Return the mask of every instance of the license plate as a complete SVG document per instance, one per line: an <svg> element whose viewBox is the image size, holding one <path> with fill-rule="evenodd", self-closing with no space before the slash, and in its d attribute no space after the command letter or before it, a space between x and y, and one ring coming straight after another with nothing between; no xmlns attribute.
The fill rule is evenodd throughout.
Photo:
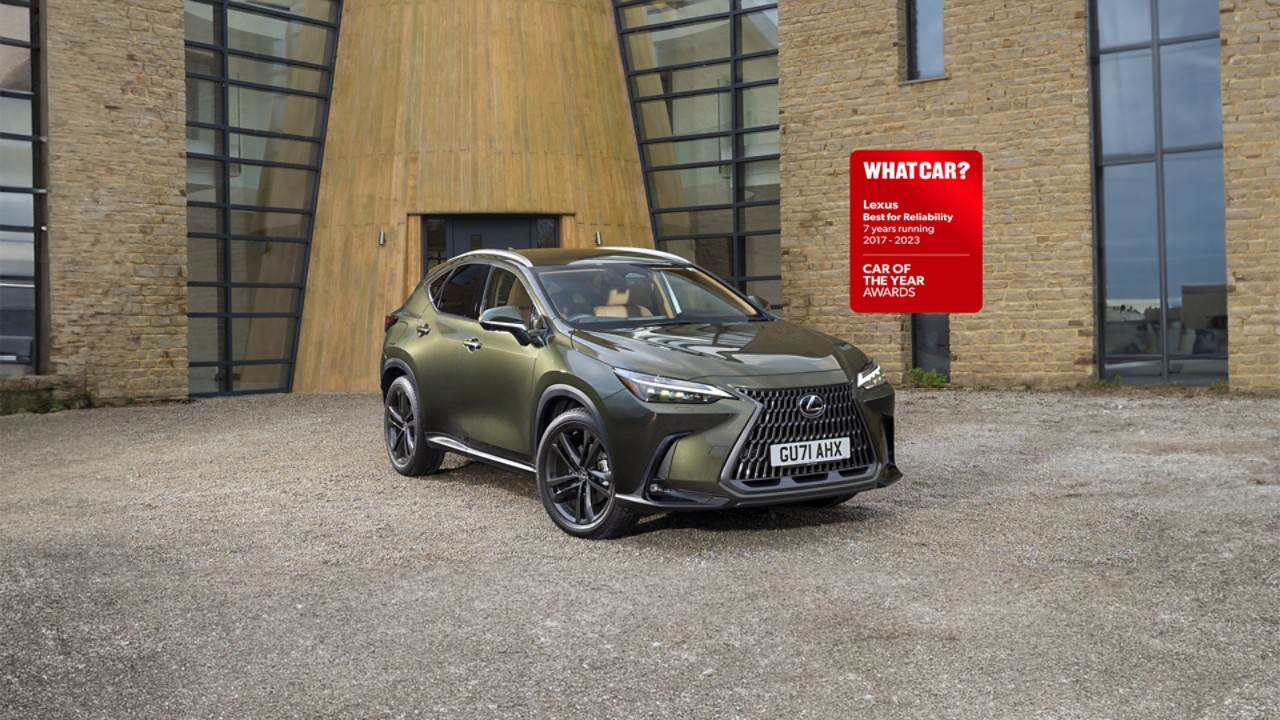
<svg viewBox="0 0 1280 720"><path fill-rule="evenodd" d="M839 460L851 458L851 442L849 437L771 445L769 450L772 467L778 468Z"/></svg>

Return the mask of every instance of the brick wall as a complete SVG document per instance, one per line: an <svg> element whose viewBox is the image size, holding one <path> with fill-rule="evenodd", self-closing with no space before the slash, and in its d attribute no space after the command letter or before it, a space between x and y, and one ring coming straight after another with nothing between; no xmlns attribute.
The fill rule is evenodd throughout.
<svg viewBox="0 0 1280 720"><path fill-rule="evenodd" d="M1280 214L1280 122L1280 8L1274 0L1228 0L1221 3L1222 73L1227 230L1229 379L1232 389L1280 389Z"/></svg>
<svg viewBox="0 0 1280 720"><path fill-rule="evenodd" d="M985 161L985 307L980 314L951 316L952 379L959 385L1070 386L1090 380L1096 373L1089 89L1088 23L1083 4L1040 0L945 4L945 79L903 82L901 7L894 2L832 2L828 0L790 0L780 5L780 70L783 288L789 319L851 340L878 357L893 378L910 367L910 318L899 315L855 315L848 309L848 156L853 150L883 148L978 149Z"/></svg>
<svg viewBox="0 0 1280 720"><path fill-rule="evenodd" d="M49 331L45 348L48 372L102 400L186 397L187 391L185 136L185 96L182 0L80 0L50 3L44 16L46 36L48 151L47 279Z"/></svg>

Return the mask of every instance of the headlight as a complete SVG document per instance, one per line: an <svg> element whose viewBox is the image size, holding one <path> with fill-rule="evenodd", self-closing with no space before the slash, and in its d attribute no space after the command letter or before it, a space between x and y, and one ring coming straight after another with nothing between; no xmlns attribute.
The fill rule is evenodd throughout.
<svg viewBox="0 0 1280 720"><path fill-rule="evenodd" d="M860 390L870 390L885 384L886 380L884 373L876 361L870 361L859 373L857 377L857 385Z"/></svg>
<svg viewBox="0 0 1280 720"><path fill-rule="evenodd" d="M698 383L671 379L619 369L615 369L615 373L626 387L639 399L646 402L671 403L710 403L722 398L732 398L730 394L714 386Z"/></svg>

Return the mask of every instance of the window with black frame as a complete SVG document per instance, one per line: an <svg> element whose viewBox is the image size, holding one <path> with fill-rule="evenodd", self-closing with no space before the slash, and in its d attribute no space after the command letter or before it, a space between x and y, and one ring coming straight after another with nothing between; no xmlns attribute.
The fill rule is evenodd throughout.
<svg viewBox="0 0 1280 720"><path fill-rule="evenodd" d="M1219 19L1217 3L1168 0L1093 0L1093 19L1100 275L1101 375L1128 383L1208 384L1227 378L1226 252Z"/></svg>
<svg viewBox="0 0 1280 720"><path fill-rule="evenodd" d="M33 374L39 370L37 245L42 232L43 179L41 162L43 141L40 130L39 43L37 3L29 0L0 0L0 157L4 158L0 165L0 377Z"/></svg>
<svg viewBox="0 0 1280 720"><path fill-rule="evenodd" d="M781 257L779 199L778 12L776 3L757 0L689 0L685 2L616 0L616 15L655 235L659 248L696 262L745 291L775 304L782 302L780 276Z"/></svg>
<svg viewBox="0 0 1280 720"><path fill-rule="evenodd" d="M275 0L268 2L224 0L186 0L187 152L190 394L195 395L282 391L290 389L319 177L342 0Z"/></svg>

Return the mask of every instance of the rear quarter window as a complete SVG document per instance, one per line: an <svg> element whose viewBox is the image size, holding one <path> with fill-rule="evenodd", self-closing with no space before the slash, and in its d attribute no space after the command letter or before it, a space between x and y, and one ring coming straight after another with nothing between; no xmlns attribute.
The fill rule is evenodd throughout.
<svg viewBox="0 0 1280 720"><path fill-rule="evenodd" d="M479 302L483 292L489 268L483 264L474 263L460 267L445 278L433 282L431 287L433 302L440 312L471 318L478 318L479 310Z"/></svg>

